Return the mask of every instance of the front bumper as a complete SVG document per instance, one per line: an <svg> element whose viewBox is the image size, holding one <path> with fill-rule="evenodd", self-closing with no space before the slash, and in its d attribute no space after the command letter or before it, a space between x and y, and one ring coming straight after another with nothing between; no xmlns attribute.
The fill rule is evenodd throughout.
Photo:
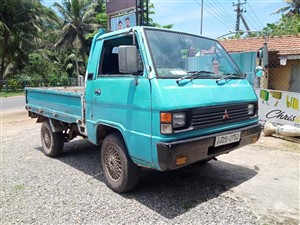
<svg viewBox="0 0 300 225"><path fill-rule="evenodd" d="M249 126L224 132L217 133L205 136L177 141L171 142L161 142L157 143L158 161L161 171L176 169L193 163L199 161L211 158L231 151L249 144L254 143L259 139L261 131L261 125L259 124ZM214 147L215 140L216 136L224 135L236 132L241 131L240 141L233 143L217 147ZM183 165L176 165L176 158L187 156L187 162Z"/></svg>

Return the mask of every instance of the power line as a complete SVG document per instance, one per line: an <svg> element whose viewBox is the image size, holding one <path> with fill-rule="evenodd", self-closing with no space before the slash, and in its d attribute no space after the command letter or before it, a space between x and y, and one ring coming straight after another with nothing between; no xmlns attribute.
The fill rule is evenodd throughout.
<svg viewBox="0 0 300 225"><path fill-rule="evenodd" d="M204 3L207 7L206 9L208 13L212 15L213 16L215 16L213 17L222 23L222 24L230 29L234 28L230 26L230 22L231 23L229 20L228 22L226 17L224 18L221 13L215 10L215 9L205 2ZM215 15L217 14L218 16Z"/></svg>
<svg viewBox="0 0 300 225"><path fill-rule="evenodd" d="M258 30L260 29L260 25L258 25L256 21L251 15L249 12L249 11L246 10L246 6L244 6L243 9L246 14L245 13L244 18L247 18L247 22L255 29Z"/></svg>
<svg viewBox="0 0 300 225"><path fill-rule="evenodd" d="M225 26L229 28L230 29L232 28L228 26L229 25L225 23L217 17L213 17L215 18ZM212 15L215 15L211 12L213 11L211 11L208 9L207 8L208 13ZM201 5L198 1L194 0L195 3L201 6ZM204 4L206 4L205 1Z"/></svg>
<svg viewBox="0 0 300 225"><path fill-rule="evenodd" d="M260 30L260 26L256 23L255 18L254 20L250 13L249 12L249 11L247 11L245 7L242 6L242 12L243 12L246 14L242 15L244 18L244 20L248 22L251 26L252 27L257 30ZM248 18L250 17L252 20L252 21ZM247 12L248 12L248 13L245 13ZM253 22L255 23L252 23Z"/></svg>
<svg viewBox="0 0 300 225"><path fill-rule="evenodd" d="M262 29L260 27L255 21L249 13L244 15L245 18L254 29L258 30ZM255 25L253 24L249 18L249 16L252 20L253 21L255 22Z"/></svg>
<svg viewBox="0 0 300 225"><path fill-rule="evenodd" d="M215 0L216 1L212 1L221 11L225 13L225 16L226 14L228 18L232 21L233 21L234 24L235 22L235 20L229 12L228 14L228 10L227 12L222 5L217 1Z"/></svg>
<svg viewBox="0 0 300 225"><path fill-rule="evenodd" d="M204 3L209 9L210 10L216 14L225 22L230 24L231 23L233 22L231 21L230 20L230 19L223 15L223 13L217 9L217 8L213 6L211 2L208 2Z"/></svg>
<svg viewBox="0 0 300 225"><path fill-rule="evenodd" d="M206 4L209 8L209 9L215 13L217 13L222 20L223 18L224 22L231 24L233 23L234 25L234 21L231 21L229 16L228 18L221 9L221 11L220 12L219 7L214 7L216 6L212 5L212 2L205 2L207 3L203 3ZM226 12L225 13L226 15Z"/></svg>
<svg viewBox="0 0 300 225"><path fill-rule="evenodd" d="M261 30L262 28L262 26L261 25L257 23L257 19L255 19L252 15L252 13L248 10L247 9L247 14L245 14L247 18L247 20L251 25L252 27L258 30ZM244 11L246 12L246 4L244 7Z"/></svg>
<svg viewBox="0 0 300 225"><path fill-rule="evenodd" d="M240 30L240 21L242 18L242 21L246 29L249 30L248 24L247 23L242 14L242 13L246 11L241 7L242 5L246 4L246 1L246 0L245 1L245 2L241 3L240 0L238 0L238 3L233 3L234 8L236 5L236 9L234 10L236 13L236 25L235 30L238 31Z"/></svg>
<svg viewBox="0 0 300 225"><path fill-rule="evenodd" d="M261 22L260 19L259 19L254 11L251 6L247 1L246 4L247 4L254 15L259 23L260 23L261 27L265 27L264 26Z"/></svg>

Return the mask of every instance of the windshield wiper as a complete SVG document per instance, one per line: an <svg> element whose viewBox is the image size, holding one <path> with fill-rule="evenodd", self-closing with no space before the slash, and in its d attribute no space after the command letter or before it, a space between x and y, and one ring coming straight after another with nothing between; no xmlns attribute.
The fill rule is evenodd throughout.
<svg viewBox="0 0 300 225"><path fill-rule="evenodd" d="M245 77L241 75L235 74L224 74L224 76L216 80L216 84L217 83L223 80L227 81L229 79L244 79Z"/></svg>
<svg viewBox="0 0 300 225"><path fill-rule="evenodd" d="M175 83L179 84L179 82L185 79L191 79L191 80L196 78L201 74L214 74L213 72L207 71L189 71L188 70L187 75L183 76L175 81L177 82Z"/></svg>

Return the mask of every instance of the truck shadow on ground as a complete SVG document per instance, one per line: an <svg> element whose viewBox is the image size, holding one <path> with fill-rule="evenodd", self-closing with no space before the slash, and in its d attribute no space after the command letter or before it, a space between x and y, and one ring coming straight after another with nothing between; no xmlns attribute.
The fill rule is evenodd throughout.
<svg viewBox="0 0 300 225"><path fill-rule="evenodd" d="M253 178L257 173L254 169L232 164L222 161L213 161L204 164L199 163L174 171L161 172L147 169L142 169L140 182L134 191L122 195L123 197L135 200L166 218L171 219L176 217L201 204L219 196L223 193ZM71 166L76 169L104 183L105 180L100 162L100 148L92 144L85 140L75 140L65 145L65 149L62 155L56 159Z"/></svg>

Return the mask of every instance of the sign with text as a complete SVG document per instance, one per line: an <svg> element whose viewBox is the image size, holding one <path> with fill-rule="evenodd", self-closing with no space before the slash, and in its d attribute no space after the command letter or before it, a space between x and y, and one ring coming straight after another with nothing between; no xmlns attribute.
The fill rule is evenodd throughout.
<svg viewBox="0 0 300 225"><path fill-rule="evenodd" d="M284 125L290 125L300 127L300 104L299 106L300 98L300 93L274 90L264 89L256 89L256 93L258 97L259 107L259 117L262 122L270 121L275 124Z"/></svg>
<svg viewBox="0 0 300 225"><path fill-rule="evenodd" d="M106 13L109 14L114 14L132 9L136 7L136 0L106 0Z"/></svg>

